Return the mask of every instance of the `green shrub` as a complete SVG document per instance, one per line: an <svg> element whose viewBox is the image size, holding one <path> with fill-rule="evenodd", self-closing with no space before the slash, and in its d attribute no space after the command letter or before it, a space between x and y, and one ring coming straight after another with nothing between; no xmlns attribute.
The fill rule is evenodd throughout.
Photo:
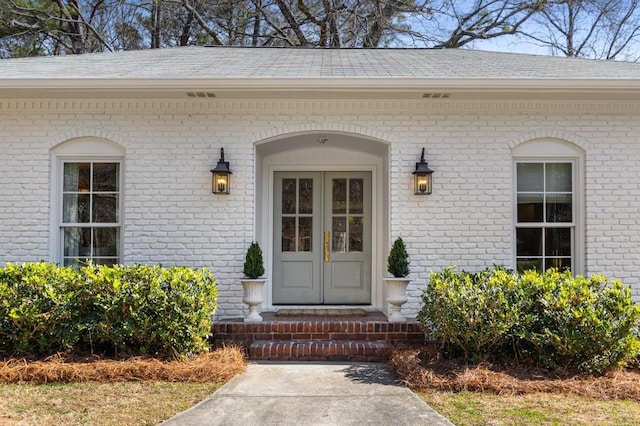
<svg viewBox="0 0 640 426"><path fill-rule="evenodd" d="M107 353L150 354L162 357L181 357L206 350L211 327L211 317L216 307L217 288L215 280L208 271L179 267L166 268L142 265L124 266L86 266L79 269L61 268L51 264L40 264L9 265L0 269L0 345L0 350L7 353L26 352L35 355L45 355L66 349L95 351Z"/></svg>
<svg viewBox="0 0 640 426"><path fill-rule="evenodd" d="M245 276L249 278L254 279L258 278L264 274L265 270L263 264L263 256L261 248L257 242L252 242L248 249L245 257L245 261L243 267L243 272Z"/></svg>
<svg viewBox="0 0 640 426"><path fill-rule="evenodd" d="M473 274L465 272L455 272L453 268L447 268L441 273L432 273L429 284L423 295L424 306L417 317L430 338L439 342L445 350L455 353L462 353L466 359L474 361L494 357L504 348L511 344L514 335L524 317L523 306L523 298L519 290L516 275L502 267Z"/></svg>
<svg viewBox="0 0 640 426"><path fill-rule="evenodd" d="M634 333L638 326L640 317L640 307L632 300L629 288L622 285L619 281L609 282L604 276L595 275L590 278L579 276L573 277L569 271L560 272L551 268L543 275L530 270L521 275L522 286L533 289L531 301L532 323L521 335L523 346L530 344L532 353L539 363L548 367L560 367L598 373L632 359L638 354L639 342Z"/></svg>
<svg viewBox="0 0 640 426"><path fill-rule="evenodd" d="M599 373L633 359L638 353L640 346L636 333L640 324L640 308L632 301L629 288L616 281L612 282L601 276L594 276L588 279L581 276L573 277L569 271L562 272L552 269L542 274L531 270L519 275L499 267L474 274L462 272L456 273L450 268L438 274L433 274L423 296L424 305L417 318L427 334L445 348L464 355L469 360L507 358L527 359L539 365L551 368L561 368Z"/></svg>
<svg viewBox="0 0 640 426"><path fill-rule="evenodd" d="M394 242L387 260L387 271L392 274L393 277L398 278L403 278L409 275L410 271L409 266L410 261L403 240L399 237Z"/></svg>
<svg viewBox="0 0 640 426"><path fill-rule="evenodd" d="M77 318L71 304L73 289L77 280L77 273L72 268L60 268L53 264L41 263L27 263L22 265L8 264L0 270L0 351L11 353L51 354L72 348L79 341L79 332L75 326Z"/></svg>

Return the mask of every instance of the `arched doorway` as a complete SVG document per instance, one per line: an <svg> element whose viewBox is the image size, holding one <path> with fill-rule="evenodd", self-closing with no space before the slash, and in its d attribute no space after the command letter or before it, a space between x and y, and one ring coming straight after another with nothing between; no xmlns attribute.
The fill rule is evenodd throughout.
<svg viewBox="0 0 640 426"><path fill-rule="evenodd" d="M388 224L388 143L354 134L315 132L311 133L288 135L256 144L256 234L262 240L269 277L266 299L268 309L276 309L280 306L358 305L384 310L382 289L379 284L384 268L384 254L382 248L387 246Z"/></svg>

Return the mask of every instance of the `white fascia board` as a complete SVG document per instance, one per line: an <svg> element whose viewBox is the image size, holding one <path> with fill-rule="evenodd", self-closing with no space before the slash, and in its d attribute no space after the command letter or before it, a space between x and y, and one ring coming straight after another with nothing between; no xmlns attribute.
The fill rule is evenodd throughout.
<svg viewBox="0 0 640 426"><path fill-rule="evenodd" d="M378 91L397 90L454 89L531 90L540 89L553 90L640 90L640 79L588 78L575 79L537 78L476 78L472 79L460 78L357 78L323 77L321 78L240 78L186 79L174 78L149 79L57 78L27 79L0 79L0 89L12 89L123 90L191 90L199 89L268 90L370 90Z"/></svg>

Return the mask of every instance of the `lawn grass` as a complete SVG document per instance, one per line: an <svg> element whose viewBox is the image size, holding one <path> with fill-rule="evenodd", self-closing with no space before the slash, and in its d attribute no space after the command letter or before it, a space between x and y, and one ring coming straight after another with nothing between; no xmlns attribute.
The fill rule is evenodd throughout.
<svg viewBox="0 0 640 426"><path fill-rule="evenodd" d="M568 395L545 393L536 393L521 395L499 395L477 392L460 392L429 391L417 393L423 400L441 414L458 426L503 425L605 425L640 425L640 403L622 400L611 401Z"/></svg>
<svg viewBox="0 0 640 426"><path fill-rule="evenodd" d="M136 382L105 383L91 382L41 385L21 384L8 384L0 385L0 426L35 425L62 425L66 426L85 425L115 426L128 425L156 425L204 399L222 385L222 383L154 382Z"/></svg>

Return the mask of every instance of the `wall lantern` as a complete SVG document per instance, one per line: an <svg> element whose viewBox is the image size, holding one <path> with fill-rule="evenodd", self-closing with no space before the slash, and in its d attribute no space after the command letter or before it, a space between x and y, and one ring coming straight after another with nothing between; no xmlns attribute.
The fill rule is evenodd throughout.
<svg viewBox="0 0 640 426"><path fill-rule="evenodd" d="M229 194L230 184L230 176L232 173L229 168L229 162L225 162L224 155L224 150L225 149L221 148L221 157L217 164L215 168L211 170L212 176L212 192L215 194Z"/></svg>
<svg viewBox="0 0 640 426"><path fill-rule="evenodd" d="M414 178L414 185L415 195L428 195L432 193L432 175L434 171L429 168L428 164L425 160L425 148L423 148L420 162L417 161L415 171L413 172Z"/></svg>

